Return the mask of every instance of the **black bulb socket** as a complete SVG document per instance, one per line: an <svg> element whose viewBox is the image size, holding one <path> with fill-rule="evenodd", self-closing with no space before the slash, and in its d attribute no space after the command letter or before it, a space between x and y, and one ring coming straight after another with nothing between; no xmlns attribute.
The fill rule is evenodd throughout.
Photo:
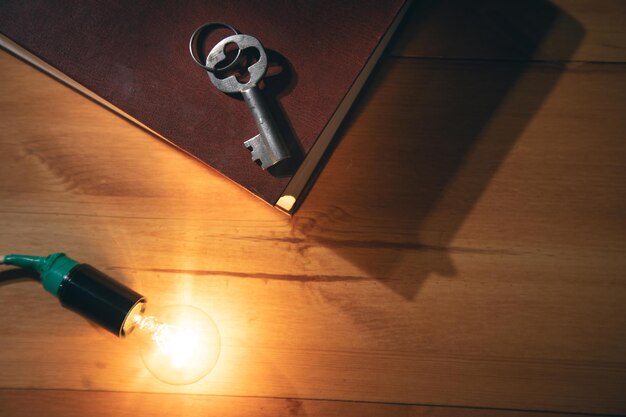
<svg viewBox="0 0 626 417"><path fill-rule="evenodd" d="M57 295L62 305L67 308L76 312L99 325L119 337L124 337L124 324L133 308L146 300L143 296L122 284L88 264L79 264L69 271L60 286Z"/></svg>

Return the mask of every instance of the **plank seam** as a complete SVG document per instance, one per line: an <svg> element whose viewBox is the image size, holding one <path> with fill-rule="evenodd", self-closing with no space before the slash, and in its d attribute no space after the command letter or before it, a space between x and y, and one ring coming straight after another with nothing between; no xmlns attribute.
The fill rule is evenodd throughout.
<svg viewBox="0 0 626 417"><path fill-rule="evenodd" d="M87 390L67 388L53 388L49 389L37 388L16 388L0 387L0 392L5 391L37 391L70 392L131 394L154 395L178 395L223 398L240 398L282 400L291 400L323 402L353 403L358 404L388 405L407 406L460 409L477 410L505 411L525 413L563 414L574 416L601 416L614 417L623 416L623 414L613 413L604 413L582 412L555 410L498 407L480 406L456 405L421 403L409 403L366 400L334 399L330 399L310 397L265 396L245 395L230 395L187 393L153 392L131 391L97 390Z"/></svg>
<svg viewBox="0 0 626 417"><path fill-rule="evenodd" d="M393 55L393 54L388 56L391 58L401 60L428 61L462 62L465 63L517 63L540 64L586 64L609 65L626 65L626 61L613 61L591 60L558 60L536 59L495 58L473 58L451 57L431 57L411 56Z"/></svg>

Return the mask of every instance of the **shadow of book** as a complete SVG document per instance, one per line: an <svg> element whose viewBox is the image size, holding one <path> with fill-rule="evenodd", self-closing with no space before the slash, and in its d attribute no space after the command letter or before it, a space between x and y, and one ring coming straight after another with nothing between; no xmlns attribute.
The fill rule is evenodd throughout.
<svg viewBox="0 0 626 417"><path fill-rule="evenodd" d="M294 218L294 234L330 249L408 300L415 298L423 281L433 273L453 278L458 274L450 253L491 251L454 245L453 239L503 161L557 82L568 58L572 56L584 35L584 30L578 22L548 1L503 2L491 0L467 3L462 1L422 2L414 5L392 45L397 53L382 62L338 135L345 137L307 200Z"/></svg>

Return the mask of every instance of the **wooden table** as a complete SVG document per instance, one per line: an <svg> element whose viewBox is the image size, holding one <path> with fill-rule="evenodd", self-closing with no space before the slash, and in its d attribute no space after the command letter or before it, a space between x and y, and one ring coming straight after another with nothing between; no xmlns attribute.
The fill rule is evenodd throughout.
<svg viewBox="0 0 626 417"><path fill-rule="evenodd" d="M4 52L0 54L0 253L45 254L60 250L95 266L161 304L189 303L207 311L216 320L223 338L222 355L214 371L198 383L178 388L153 379L127 341L117 339L63 308L26 273L6 268L0 274L0 416L206 416L320 416L534 416L573 413L626 414L626 3L619 0L560 0L524 2L418 2L342 131L336 149L301 209L292 219L267 206L216 173Z"/></svg>

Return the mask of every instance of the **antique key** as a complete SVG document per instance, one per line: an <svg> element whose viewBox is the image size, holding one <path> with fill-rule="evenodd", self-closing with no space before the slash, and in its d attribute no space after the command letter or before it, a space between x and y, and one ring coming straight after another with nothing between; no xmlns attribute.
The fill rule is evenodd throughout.
<svg viewBox="0 0 626 417"><path fill-rule="evenodd" d="M262 168L266 169L290 157L289 151L276 124L268 106L257 84L262 79L266 72L268 64L266 53L260 42L252 36L243 34L236 34L225 38L216 44L207 56L205 67L213 70L208 72L209 78L218 89L225 93L241 93L255 121L259 134L244 142L244 146L250 150L252 160L259 163ZM258 61L247 68L249 75L249 80L243 84L233 75L221 79L217 77L216 65L226 59L224 48L231 43L236 44L240 52L247 48L255 48L259 54Z"/></svg>

